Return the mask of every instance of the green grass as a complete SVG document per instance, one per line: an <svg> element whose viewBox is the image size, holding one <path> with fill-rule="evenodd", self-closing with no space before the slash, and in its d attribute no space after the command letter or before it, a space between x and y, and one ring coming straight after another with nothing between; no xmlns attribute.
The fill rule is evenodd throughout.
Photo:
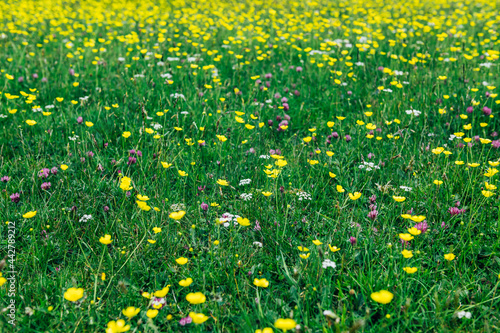
<svg viewBox="0 0 500 333"><path fill-rule="evenodd" d="M498 76L498 10L489 2L431 1L409 3L394 1L243 2L139 2L21 1L0 3L1 13L0 177L10 177L1 184L0 267L0 332L105 332L110 322L123 319L131 332L251 332L268 327L281 331L278 319L294 319L298 332L494 332L499 330L500 237L496 166L500 162ZM152 301L147 296L170 285L163 308L151 319ZM418 223L417 216L424 216L427 230L405 244L399 237ZM191 312L207 316L205 323L180 325ZM372 293L387 289L394 297L388 304L378 303ZM69 288L83 288L83 295L73 302L64 297ZM191 304L185 296L200 291L206 298L201 304ZM139 208L137 195L148 196L149 211ZM129 320L122 311L131 305L141 311ZM10 300L15 300L15 324L8 318ZM254 285L255 278L268 280L268 288ZM131 179L130 190L120 188L125 176ZM106 234L113 240L108 246L99 242ZM177 220L169 216L178 210L186 214ZM191 277L193 284L183 287L178 282ZM287 118L289 127L280 131L278 125ZM415 274L405 273L404 267L417 267ZM403 249L412 251L412 258L402 256ZM336 267L322 268L328 258ZM362 194L356 201L349 197L355 191ZM184 266L176 262L179 257L189 259ZM15 276L15 296L9 289ZM457 257L450 261L444 257L451 252ZM234 215L225 226L227 212ZM19 203L10 197L18 192ZM32 218L22 216L36 210ZM47 168L47 178L39 176Z"/></svg>

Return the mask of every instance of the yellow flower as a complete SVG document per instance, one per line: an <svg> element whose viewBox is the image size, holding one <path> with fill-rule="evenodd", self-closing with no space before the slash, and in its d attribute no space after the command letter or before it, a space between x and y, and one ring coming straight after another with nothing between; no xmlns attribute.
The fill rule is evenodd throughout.
<svg viewBox="0 0 500 333"><path fill-rule="evenodd" d="M474 168L480 165L480 163L468 163L467 165L470 167Z"/></svg>
<svg viewBox="0 0 500 333"><path fill-rule="evenodd" d="M126 131L122 133L122 136L125 138L127 138L131 136L131 132L127 131Z"/></svg>
<svg viewBox="0 0 500 333"><path fill-rule="evenodd" d="M269 286L269 282L264 278L260 279L260 280L255 278L253 282L254 285L258 287L267 288Z"/></svg>
<svg viewBox="0 0 500 333"><path fill-rule="evenodd" d="M154 292L154 296L157 297L162 298L166 296L168 294L170 285L167 285L167 286L160 290Z"/></svg>
<svg viewBox="0 0 500 333"><path fill-rule="evenodd" d="M138 194L137 196L138 200L143 201L147 201L151 199L147 196L145 196Z"/></svg>
<svg viewBox="0 0 500 333"><path fill-rule="evenodd" d="M309 143L312 139L312 137L308 137L310 136L303 138L303 140L304 142Z"/></svg>
<svg viewBox="0 0 500 333"><path fill-rule="evenodd" d="M462 161L456 160L458 161L453 162L457 165L462 165L465 163Z"/></svg>
<svg viewBox="0 0 500 333"><path fill-rule="evenodd" d="M497 186L496 186L492 184L487 183L489 182L485 182L485 186L487 190L493 190L497 189Z"/></svg>
<svg viewBox="0 0 500 333"><path fill-rule="evenodd" d="M434 180L433 182L434 184L439 186L440 185L444 182L439 180Z"/></svg>
<svg viewBox="0 0 500 333"><path fill-rule="evenodd" d="M38 123L34 120L26 120L26 122L29 126L33 126L34 125Z"/></svg>
<svg viewBox="0 0 500 333"><path fill-rule="evenodd" d="M228 139L223 135L216 135L219 140L219 141L224 142Z"/></svg>
<svg viewBox="0 0 500 333"><path fill-rule="evenodd" d="M185 265L188 261L188 259L184 257L179 257L181 258L176 259L176 262L180 265Z"/></svg>
<svg viewBox="0 0 500 333"><path fill-rule="evenodd" d="M156 240L147 239L149 240L147 241L151 244L155 244L156 242Z"/></svg>
<svg viewBox="0 0 500 333"><path fill-rule="evenodd" d="M484 190L482 192L483 196L485 196L487 198L492 196L496 193L490 191Z"/></svg>
<svg viewBox="0 0 500 333"><path fill-rule="evenodd" d="M412 251L410 251L405 249L400 253L405 257L403 258L408 258L406 259L413 257L413 255Z"/></svg>
<svg viewBox="0 0 500 333"><path fill-rule="evenodd" d="M331 246L329 243L328 247L329 246L331 252L336 252L340 250L340 248L335 247L337 246Z"/></svg>
<svg viewBox="0 0 500 333"><path fill-rule="evenodd" d="M262 329L258 329L253 333L273 333L273 329L269 327L267 327Z"/></svg>
<svg viewBox="0 0 500 333"><path fill-rule="evenodd" d="M413 221L418 223L423 221L423 219L424 221L426 217L421 215L420 216L414 215L416 216L410 216L409 219L411 219Z"/></svg>
<svg viewBox="0 0 500 333"><path fill-rule="evenodd" d="M159 233L163 230L162 229L158 227L154 227L153 230L155 234Z"/></svg>
<svg viewBox="0 0 500 333"><path fill-rule="evenodd" d="M400 233L399 236L399 238L405 241L409 241L415 238L409 234L404 234Z"/></svg>
<svg viewBox="0 0 500 333"><path fill-rule="evenodd" d="M180 281L179 280L179 285L183 287L187 287L193 283L193 282L192 278L188 278L184 279Z"/></svg>
<svg viewBox="0 0 500 333"><path fill-rule="evenodd" d="M69 301L74 302L75 302L82 298L83 297L84 289L82 288L69 288L64 294L64 298Z"/></svg>
<svg viewBox="0 0 500 333"><path fill-rule="evenodd" d="M201 304L205 302L206 301L206 297L203 293L199 292L195 292L197 293L190 293L186 295L186 299L189 303L194 304Z"/></svg>
<svg viewBox="0 0 500 333"><path fill-rule="evenodd" d="M230 184L225 180L219 179L218 181L217 179L217 184L218 184L222 186L227 186Z"/></svg>
<svg viewBox="0 0 500 333"><path fill-rule="evenodd" d="M404 267L403 269L406 273L411 274L415 274L413 273L417 272L418 268L416 267Z"/></svg>
<svg viewBox="0 0 500 333"><path fill-rule="evenodd" d="M316 240L311 241L317 246L318 246L322 244L324 243L320 242L322 241Z"/></svg>
<svg viewBox="0 0 500 333"><path fill-rule="evenodd" d="M107 326L106 333L117 333L126 332L130 330L130 325L125 325L125 321L122 319L121 319L117 321L112 321L108 322Z"/></svg>
<svg viewBox="0 0 500 333"><path fill-rule="evenodd" d="M188 173L184 171L180 170L178 170L178 174L182 177L184 177L188 176Z"/></svg>
<svg viewBox="0 0 500 333"><path fill-rule="evenodd" d="M172 166L172 164L165 162L161 162L161 163L163 167L164 168L168 168Z"/></svg>
<svg viewBox="0 0 500 333"><path fill-rule="evenodd" d="M297 323L292 319L283 319L279 318L281 319L277 319L274 324L275 327L282 330L286 332L288 330L294 329L297 325Z"/></svg>
<svg viewBox="0 0 500 333"><path fill-rule="evenodd" d="M326 155L330 157L334 155L334 152L330 151L326 151Z"/></svg>
<svg viewBox="0 0 500 333"><path fill-rule="evenodd" d="M92 122L86 121L85 124L87 127L92 127L94 124Z"/></svg>
<svg viewBox="0 0 500 333"><path fill-rule="evenodd" d="M192 319L195 324L201 324L205 322L209 317L206 316L202 313L198 313L190 312L189 315Z"/></svg>
<svg viewBox="0 0 500 333"><path fill-rule="evenodd" d="M65 99L62 97L56 97L56 100L59 102L61 102Z"/></svg>
<svg viewBox="0 0 500 333"><path fill-rule="evenodd" d="M330 172L329 171L329 175L331 178L335 178L336 176L334 173Z"/></svg>
<svg viewBox="0 0 500 333"><path fill-rule="evenodd" d="M308 248L302 246L298 246L299 251L306 252L310 251L309 250Z"/></svg>
<svg viewBox="0 0 500 333"><path fill-rule="evenodd" d="M68 166L64 164L63 164L59 166L61 167L60 168L64 171L68 169Z"/></svg>
<svg viewBox="0 0 500 333"><path fill-rule="evenodd" d="M450 261L454 260L456 256L452 253L447 253L449 254L445 254L444 257L446 260Z"/></svg>
<svg viewBox="0 0 500 333"><path fill-rule="evenodd" d="M402 202L406 200L406 197L402 196L393 196L393 199L397 202Z"/></svg>
<svg viewBox="0 0 500 333"><path fill-rule="evenodd" d="M183 218L186 213L185 211L179 211L177 212L173 212L169 214L169 217L175 220L179 220Z"/></svg>
<svg viewBox="0 0 500 333"><path fill-rule="evenodd" d="M346 192L345 191L345 190L341 185L337 185L336 188L336 190L340 193Z"/></svg>
<svg viewBox="0 0 500 333"><path fill-rule="evenodd" d="M26 219L33 218L37 213L37 211L30 211L26 213L23 216L23 218L28 218Z"/></svg>
<svg viewBox="0 0 500 333"><path fill-rule="evenodd" d="M306 259L310 256L310 253L306 253L308 254L302 254L298 255L301 257L299 258Z"/></svg>
<svg viewBox="0 0 500 333"><path fill-rule="evenodd" d="M149 318L154 318L158 315L159 311L155 309L150 309L146 312L146 316Z"/></svg>
<svg viewBox="0 0 500 333"><path fill-rule="evenodd" d="M237 218L237 223L243 226L249 226L250 224L250 223L249 219L240 217Z"/></svg>
<svg viewBox="0 0 500 333"><path fill-rule="evenodd" d="M135 316L140 312L140 308L136 308L132 306L131 306L124 309L122 310L122 314L130 319Z"/></svg>
<svg viewBox="0 0 500 333"><path fill-rule="evenodd" d="M408 232L413 235L416 236L416 235L420 235L422 231L414 227L412 227L408 229Z"/></svg>
<svg viewBox="0 0 500 333"><path fill-rule="evenodd" d="M275 162L275 166L276 165L279 167L283 167L287 165L287 161L283 159L279 159Z"/></svg>
<svg viewBox="0 0 500 333"><path fill-rule="evenodd" d="M327 126L331 128L332 127L333 127L335 123L333 121L329 121L328 123L327 121Z"/></svg>
<svg viewBox="0 0 500 333"><path fill-rule="evenodd" d="M105 245L111 244L113 240L111 240L111 235L107 234L103 237L102 237L99 239L100 243L101 243Z"/></svg>
<svg viewBox="0 0 500 333"><path fill-rule="evenodd" d="M372 293L371 296L372 300L373 300L378 303L385 304L387 304L391 302L394 296L392 293L386 290L380 290L380 291Z"/></svg>
<svg viewBox="0 0 500 333"><path fill-rule="evenodd" d="M250 130L255 128L255 126L254 125L246 124L245 123L245 127Z"/></svg>
<svg viewBox="0 0 500 333"><path fill-rule="evenodd" d="M262 192L263 195L267 197L271 195L272 195L272 193L268 191L264 191L266 192Z"/></svg>
<svg viewBox="0 0 500 333"><path fill-rule="evenodd" d="M352 200L356 200L360 198L361 197L361 193L359 192L355 192L354 194L350 193L349 194L349 198Z"/></svg>
<svg viewBox="0 0 500 333"><path fill-rule="evenodd" d="M498 170L495 168L488 168L487 173L484 174L485 176L490 177L494 176L497 172L498 174Z"/></svg>

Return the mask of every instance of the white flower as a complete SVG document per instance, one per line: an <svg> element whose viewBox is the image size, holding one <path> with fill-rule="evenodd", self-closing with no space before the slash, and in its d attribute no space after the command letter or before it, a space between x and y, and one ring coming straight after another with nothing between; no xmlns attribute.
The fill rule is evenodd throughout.
<svg viewBox="0 0 500 333"><path fill-rule="evenodd" d="M171 62L175 61L179 61L181 59L177 57L167 57L167 61Z"/></svg>
<svg viewBox="0 0 500 333"><path fill-rule="evenodd" d="M336 268L336 266L335 262L332 261L328 259L325 259L322 264L322 267L325 269L329 267L334 268Z"/></svg>
<svg viewBox="0 0 500 333"><path fill-rule="evenodd" d="M412 190L412 188L410 187L404 186L400 186L400 188L407 192L413 191Z"/></svg>
<svg viewBox="0 0 500 333"><path fill-rule="evenodd" d="M253 241L253 245L255 245L262 248L263 246L264 245L260 242L256 242L258 241L254 242Z"/></svg>
<svg viewBox="0 0 500 333"><path fill-rule="evenodd" d="M92 215L83 215L79 221L80 222L84 223L87 222L92 219Z"/></svg>
<svg viewBox="0 0 500 333"><path fill-rule="evenodd" d="M253 196L252 193L243 193L240 195L241 199L244 199L242 200L247 201L251 200Z"/></svg>
<svg viewBox="0 0 500 333"><path fill-rule="evenodd" d="M409 110L404 111L409 115L419 116L421 113L422 112L417 110L411 109Z"/></svg>
<svg viewBox="0 0 500 333"><path fill-rule="evenodd" d="M259 158L264 159L268 159L271 157L268 155L260 155Z"/></svg>
<svg viewBox="0 0 500 333"><path fill-rule="evenodd" d="M125 62L126 59L123 57L118 57L118 61L121 62Z"/></svg>
<svg viewBox="0 0 500 333"><path fill-rule="evenodd" d="M55 107L54 105L48 105L44 107L47 109L51 109Z"/></svg>
<svg viewBox="0 0 500 333"><path fill-rule="evenodd" d="M185 96L183 94L173 93L175 94L171 94L170 97L172 97L176 99L181 98L185 100Z"/></svg>
<svg viewBox="0 0 500 333"><path fill-rule="evenodd" d="M299 196L298 200L300 201L305 200L312 200L312 196L308 193L303 191L299 191L298 193L297 191L297 196Z"/></svg>
<svg viewBox="0 0 500 333"><path fill-rule="evenodd" d="M470 319L472 315L471 316L471 312L462 311L458 311L460 312L457 312L457 316L458 318L462 318L464 317L468 319Z"/></svg>
<svg viewBox="0 0 500 333"><path fill-rule="evenodd" d="M160 75L162 78L166 78L169 79L173 77L172 75L168 73L165 73Z"/></svg>
<svg viewBox="0 0 500 333"><path fill-rule="evenodd" d="M478 66L483 67L490 68L493 64L494 63L487 62L485 63L478 64L480 65Z"/></svg>
<svg viewBox="0 0 500 333"><path fill-rule="evenodd" d="M241 180L240 180L239 184L240 186L247 185L251 183L251 179L243 179Z"/></svg>

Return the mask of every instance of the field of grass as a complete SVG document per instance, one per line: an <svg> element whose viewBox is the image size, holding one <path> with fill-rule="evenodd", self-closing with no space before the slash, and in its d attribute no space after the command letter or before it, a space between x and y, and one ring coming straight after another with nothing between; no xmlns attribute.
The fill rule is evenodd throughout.
<svg viewBox="0 0 500 333"><path fill-rule="evenodd" d="M128 1L25 0L0 2L0 222L0 332L330 332L496 332L500 330L500 209L498 185L500 157L499 49L500 15L496 1L419 0L193 1L140 0Z"/></svg>

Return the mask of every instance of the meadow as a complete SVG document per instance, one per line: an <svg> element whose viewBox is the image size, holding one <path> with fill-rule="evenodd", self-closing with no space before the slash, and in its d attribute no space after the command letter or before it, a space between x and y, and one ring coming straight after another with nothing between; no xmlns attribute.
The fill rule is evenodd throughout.
<svg viewBox="0 0 500 333"><path fill-rule="evenodd" d="M498 185L500 158L499 36L500 14L496 1L421 0L189 1L144 0L140 1L15 0L0 2L0 332L252 332L494 332L500 330L500 209Z"/></svg>

